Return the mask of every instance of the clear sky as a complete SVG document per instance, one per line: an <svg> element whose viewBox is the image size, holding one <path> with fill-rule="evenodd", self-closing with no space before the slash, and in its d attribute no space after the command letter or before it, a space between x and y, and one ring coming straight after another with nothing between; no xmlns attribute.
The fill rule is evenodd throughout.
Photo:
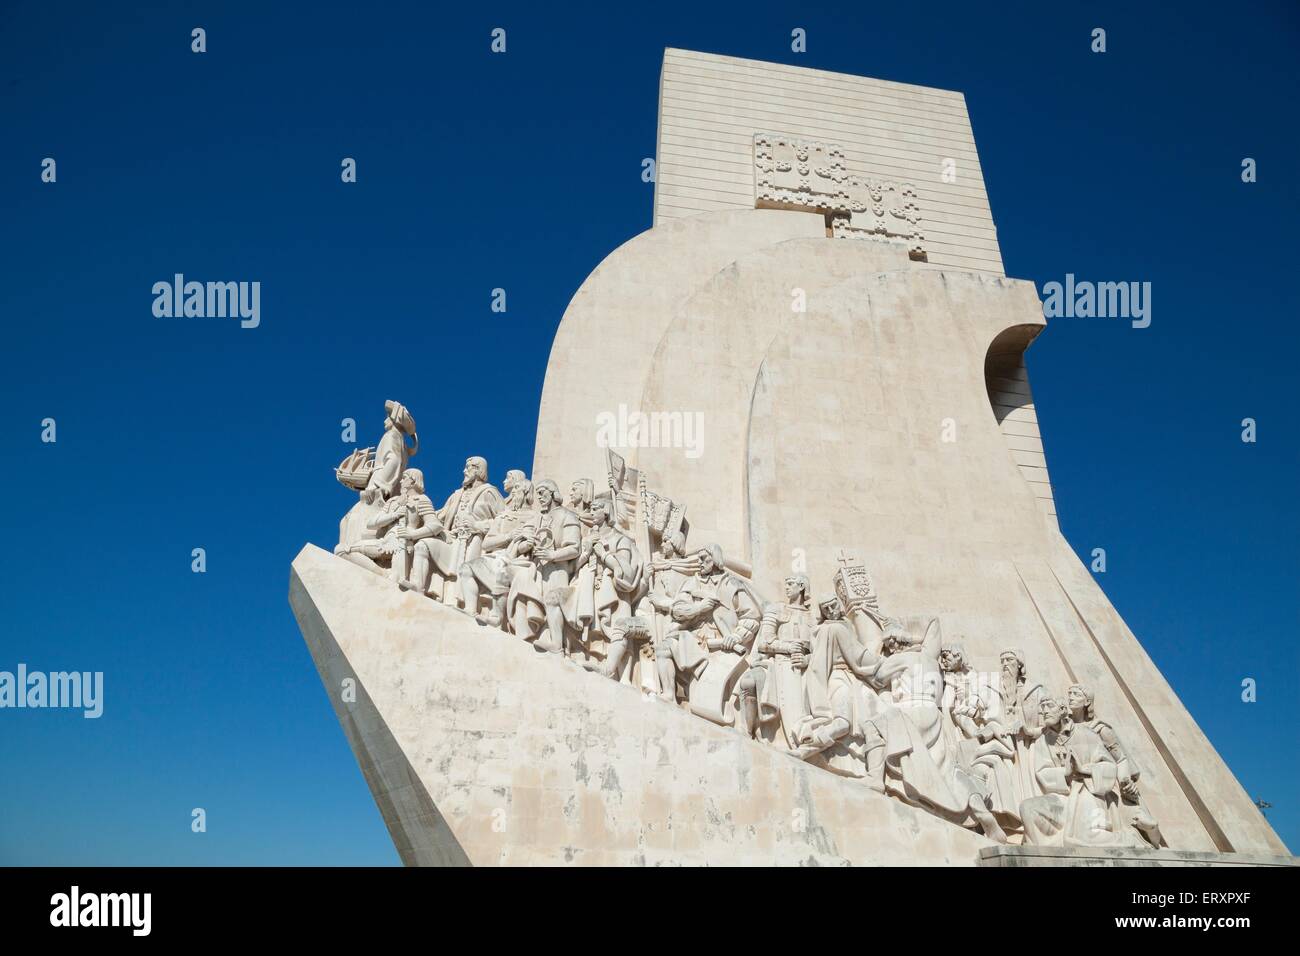
<svg viewBox="0 0 1300 956"><path fill-rule="evenodd" d="M530 468L538 401L551 338L571 294L609 251L650 225L653 187L641 180L642 159L653 155L661 52L669 45L964 91L1008 274L1042 283L1065 277L1152 282L1152 326L1093 319L1056 319L1027 356L1064 534L1079 554L1107 549L1103 588L1251 795L1274 804L1268 818L1293 849L1300 849L1296 703L1297 621L1296 223L1299 219L1295 65L1300 29L1296 4L1007 3L840 4L836 13L793 3L552 5L444 4L70 3L9 0L0 19L0 313L3 329L0 477L8 502L0 564L0 669L104 671L105 714L0 709L0 863L398 863L287 605L288 563L307 540L330 548L352 496L335 482L342 418L356 418L362 445L377 441L387 397L408 403L421 425L420 463L438 497L456 483L466 454L486 454L497 481L508 467ZM197 279L261 281L261 324L154 317L151 286L180 272ZM342 157L358 160L358 183L340 182ZM489 32L507 29L507 53L491 54ZM191 28L207 29L207 53L191 53ZM1090 31L1107 29L1107 53L1090 53ZM1242 158L1258 160L1258 182L1241 182ZM508 313L489 310L495 287L507 289ZM793 28L807 30L807 53L790 51ZM57 182L40 182L43 158L57 160ZM190 832L194 807L206 809L207 833ZM57 420L57 443L41 442L42 419ZM1240 441L1245 417L1257 419L1258 442ZM193 548L206 549L207 573L191 573ZM1241 702L1242 679L1257 681L1257 703Z"/></svg>

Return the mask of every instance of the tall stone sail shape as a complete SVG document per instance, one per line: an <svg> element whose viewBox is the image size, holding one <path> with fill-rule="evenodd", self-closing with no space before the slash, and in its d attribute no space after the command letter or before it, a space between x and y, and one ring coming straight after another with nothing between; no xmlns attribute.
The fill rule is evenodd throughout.
<svg viewBox="0 0 1300 956"><path fill-rule="evenodd" d="M891 614L934 616L980 670L996 671L1002 649L1020 648L1034 679L1057 696L1083 683L1142 771L1142 796L1170 850L1150 850L1147 862L1247 862L1281 858L1284 847L1060 533L1023 354L1045 325L1033 283L1006 278L962 94L767 63L668 49L661 74L654 226L613 251L578 288L557 331L544 384L532 478L601 480L610 465L598 438L601 423L630 412L703 423L688 448L666 426L617 451L656 488L687 504L691 543L713 542L772 597L795 563L821 591L827 590L846 548L862 554ZM1062 862L1071 852L998 846L977 831L954 824L581 668L308 545L293 563L290 599L333 704L405 863L905 863L959 865Z"/></svg>

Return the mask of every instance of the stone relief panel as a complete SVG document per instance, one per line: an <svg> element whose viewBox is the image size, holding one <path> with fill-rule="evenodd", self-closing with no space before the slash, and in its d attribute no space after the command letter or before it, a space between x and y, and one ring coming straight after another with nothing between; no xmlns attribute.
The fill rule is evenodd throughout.
<svg viewBox="0 0 1300 956"><path fill-rule="evenodd" d="M846 198L844 187L848 177L842 151L837 146L775 134L756 133L754 137L756 207L821 211L842 210Z"/></svg>
<svg viewBox="0 0 1300 956"><path fill-rule="evenodd" d="M853 176L848 181L849 210L847 215L835 215L832 219L833 236L843 238L871 239L876 238L899 239L907 242L909 257L923 260L926 256L924 237L920 230L921 217L914 188L910 185Z"/></svg>
<svg viewBox="0 0 1300 956"><path fill-rule="evenodd" d="M910 184L849 174L842 149L837 145L771 133L754 133L755 207L826 213L832 238L903 242L911 259L921 261L928 259L915 188Z"/></svg>
<svg viewBox="0 0 1300 956"><path fill-rule="evenodd" d="M414 418L402 404L389 401L379 444L351 453L336 469L336 478L359 498L341 523L336 555L474 618L481 626L503 632L671 707L677 707L841 777L1003 843L1069 847L1162 847L1166 844L1139 788L1140 769L1084 685L1054 695L1033 679L1033 664L1014 646L1001 651L996 670L978 671L958 640L945 640L937 617L929 613L888 614L864 560L844 549L827 593L817 597L808 575L790 574L773 600L712 542L690 542L686 505L648 487L647 475L608 451L606 476L572 481L566 498L556 481L510 470L498 492L484 458L472 456L440 508L425 493L425 476L408 462L418 449Z"/></svg>

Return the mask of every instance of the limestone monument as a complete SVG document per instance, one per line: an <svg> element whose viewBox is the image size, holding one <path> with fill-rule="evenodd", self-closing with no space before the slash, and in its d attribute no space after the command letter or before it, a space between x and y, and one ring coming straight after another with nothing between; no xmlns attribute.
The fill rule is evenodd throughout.
<svg viewBox="0 0 1300 956"><path fill-rule="evenodd" d="M558 328L546 375L532 469L510 461L499 493L496 464L469 452L460 481L439 509L425 487L456 479L411 467L419 446L413 412L389 399L380 442L343 460L335 475L357 494L332 554L308 544L293 562L289 598L333 705L400 854L406 864L782 864L1289 863L1284 847L1061 535L1023 354L1045 325L1033 284L1005 277L964 100L955 92L670 49L661 74L654 226L612 252L579 287Z"/></svg>

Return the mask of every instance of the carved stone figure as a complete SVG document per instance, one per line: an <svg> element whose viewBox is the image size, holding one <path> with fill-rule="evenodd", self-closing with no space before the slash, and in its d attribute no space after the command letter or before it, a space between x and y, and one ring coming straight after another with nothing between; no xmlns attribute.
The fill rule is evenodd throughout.
<svg viewBox="0 0 1300 956"><path fill-rule="evenodd" d="M700 571L682 586L672 606L671 615L676 628L668 633L656 653L662 696L667 700L675 700L678 680L686 687L692 712L723 724L730 723L729 702L735 682L747 667L746 657L758 632L763 602L749 584L725 569L725 558L720 547L713 545L699 551Z"/></svg>
<svg viewBox="0 0 1300 956"><path fill-rule="evenodd" d="M585 633L604 636L608 642L607 657L601 672L609 677L619 680L626 665L631 663L629 644L649 637L647 621L632 617L634 604L641 596L644 568L643 560L632 538L615 527L612 498L602 496L591 503L592 526L588 537L582 542L577 562L578 572L576 580L577 623Z"/></svg>
<svg viewBox="0 0 1300 956"><path fill-rule="evenodd" d="M375 530L383 532L384 536L373 549L363 542L356 552L374 560L386 555L390 558L392 578L405 587L411 567L412 557L418 542L442 530L432 504L424 493L423 475L420 469L408 468L402 474L399 485L400 494L389 500L371 522Z"/></svg>
<svg viewBox="0 0 1300 956"><path fill-rule="evenodd" d="M921 639L899 632L886 633L877 678L889 688L887 700L891 705L874 722L885 742L884 788L911 803L922 805L955 822L963 824L972 817L990 838L1006 843L1006 835L990 811L988 794L982 782L959 764L946 730L940 705L944 687L944 675L939 660L942 644L938 619L931 619Z"/></svg>
<svg viewBox="0 0 1300 956"><path fill-rule="evenodd" d="M463 607L481 623L504 628L510 625L506 610L506 603L516 571L525 571L530 562L518 553L517 543L530 527L535 529L538 518L534 505L533 486L521 470L509 470L503 483L506 495L503 509L493 517L476 523L476 531L482 532L481 555L463 563L457 571ZM480 596L486 594L491 608L486 614L478 613Z"/></svg>
<svg viewBox="0 0 1300 956"><path fill-rule="evenodd" d="M1118 786L1120 794L1120 815L1125 822L1140 833L1152 846L1159 847L1163 842L1157 822L1142 803L1138 781L1140 770L1111 725L1096 717L1093 692L1086 685L1074 684L1067 689L1067 702L1070 718L1077 725L1084 725L1096 733L1117 765Z"/></svg>
<svg viewBox="0 0 1300 956"><path fill-rule="evenodd" d="M381 498L391 497L398 490L401 477L409 459L417 453L419 445L415 422L408 410L399 402L391 400L385 402L386 417L384 423L384 433L375 451L373 468L365 491L372 503ZM412 446L408 452L405 440L408 435L412 440Z"/></svg>
<svg viewBox="0 0 1300 956"><path fill-rule="evenodd" d="M437 514L439 527L435 533L420 539L414 549L414 565L408 586L453 605L458 604L459 589L452 590L459 568L479 556L486 523L501 510L503 503L500 493L487 481L488 473L486 459L476 456L466 459L461 487L452 493Z"/></svg>
<svg viewBox="0 0 1300 956"><path fill-rule="evenodd" d="M658 553L649 566L650 583L645 599L666 626L671 622L671 606L682 586L699 571L700 563L698 555L685 556L685 538L679 531L664 535L661 541Z"/></svg>
<svg viewBox="0 0 1300 956"><path fill-rule="evenodd" d="M405 492L419 484L422 488L421 474L418 469L410 469L410 474L403 472L401 493L372 505L366 502L368 515L359 536L350 544L336 549L336 553L352 562L381 575L389 575L396 581L402 580L409 571L406 562L407 550L404 540L398 536L398 531L405 527L407 516Z"/></svg>
<svg viewBox="0 0 1300 956"><path fill-rule="evenodd" d="M818 622L817 611L812 607L809 578L799 573L784 580L786 602L766 604L748 668L737 684L738 708L749 736L758 736L762 729L772 728L768 740L775 736L775 728L779 727L786 745L792 750L798 747L798 732L806 712L803 675L807 654L811 652L813 631Z"/></svg>
<svg viewBox="0 0 1300 956"><path fill-rule="evenodd" d="M881 635L878 622L861 602L851 604L846 614L840 599L834 598L821 602L825 622L815 629L804 677L806 713L796 733L800 745L795 754L842 775L860 778L875 791L884 794L884 738L875 723L887 706L879 692L880 643Z"/></svg>
<svg viewBox="0 0 1300 956"><path fill-rule="evenodd" d="M582 538L582 524L577 514L560 504L558 485L549 478L537 482L535 491L539 512L539 526L527 550L531 555L545 610L547 641L537 643L545 649L568 655L570 651L570 643L566 628L565 604L572 606L570 584L574 577Z"/></svg>
<svg viewBox="0 0 1300 956"><path fill-rule="evenodd" d="M358 492L358 500L340 522L340 534L335 553L341 556L353 555L351 560L372 570L384 570L360 558L365 550L375 550L364 543L378 540L368 522L381 511L385 500L398 492L402 473L409 458L418 451L418 437L415 432L415 424L409 412L399 403L389 400L385 405L384 434L377 448L355 449L335 470L338 482ZM408 451L405 440L408 435L413 439L413 446Z"/></svg>
<svg viewBox="0 0 1300 956"><path fill-rule="evenodd" d="M594 498L594 481L588 477L572 481L566 503L566 507L579 517L582 524L584 538L591 528L593 522L591 510Z"/></svg>
<svg viewBox="0 0 1300 956"><path fill-rule="evenodd" d="M956 734L954 755L958 766L981 782L990 809L1004 826L1019 827L1018 802L1011 772L1015 754L1013 741L1003 734L1001 726L988 720L987 700L992 696L990 688L980 684L980 675L971 669L962 645L954 643L944 646L939 656L945 682L942 709L949 716Z"/></svg>
<svg viewBox="0 0 1300 956"><path fill-rule="evenodd" d="M1026 844L1041 846L1092 847L1106 846L1139 847L1148 844L1120 809L1119 786L1120 766L1099 735L1090 727L1073 721L1065 706L1056 699L1045 697L1041 703L1044 732L1034 743L1031 756L1042 794L1024 801L1020 809Z"/></svg>
<svg viewBox="0 0 1300 956"><path fill-rule="evenodd" d="M699 555L685 555L685 535L679 530L665 532L660 541L658 553L647 569L647 586L636 608L636 616L647 623L650 642L640 646L640 683L643 690L658 695L662 693L659 665L655 657L657 650L663 646L669 634L676 626L671 617L672 606L683 585L698 572L700 565Z"/></svg>
<svg viewBox="0 0 1300 956"><path fill-rule="evenodd" d="M1026 800L1042 793L1034 771L1031 750L1034 741L1042 732L1041 702L1046 696L1042 685L1029 679L1023 651L1010 647L999 653L999 679L995 686L985 688L986 726L989 736L1007 741L1013 753L994 772L999 790L1011 787L1005 802L1016 809Z"/></svg>

